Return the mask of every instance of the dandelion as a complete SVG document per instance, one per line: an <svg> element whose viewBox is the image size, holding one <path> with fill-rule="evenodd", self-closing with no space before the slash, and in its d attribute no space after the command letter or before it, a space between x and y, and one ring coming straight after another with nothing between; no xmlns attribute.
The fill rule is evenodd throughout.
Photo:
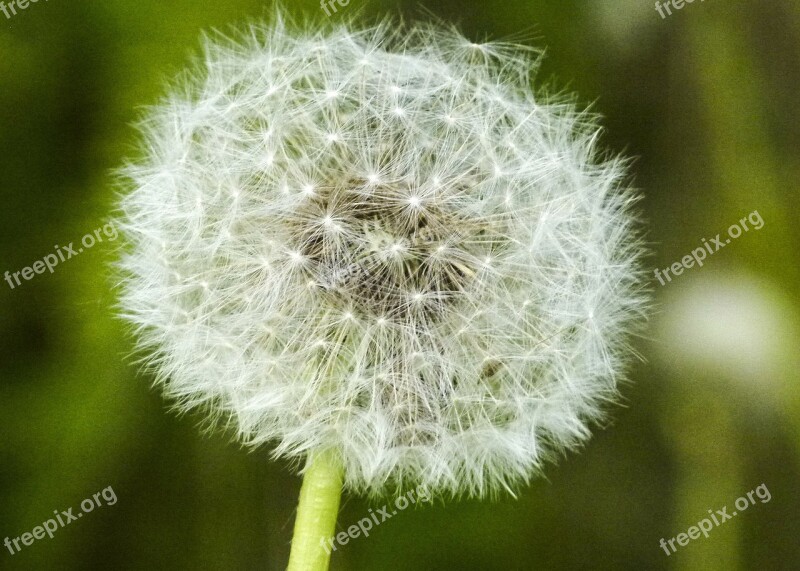
<svg viewBox="0 0 800 571"><path fill-rule="evenodd" d="M642 249L631 208L637 197L625 184L626 161L598 153L596 119L564 100L533 94L529 84L540 55L532 49L498 43L475 44L442 25L396 26L390 22L357 32L348 24L301 30L278 17L272 25L252 25L242 39L207 41L202 64L143 121L145 155L125 170L129 188L121 203L129 247L121 264L124 272L121 308L135 329L160 386L180 410L205 409L212 421L230 426L247 445L270 444L276 456L307 462L290 565L292 569L326 569L327 561L318 540L332 534L342 486L355 493L380 494L422 485L434 495L483 497L516 488L538 473L547 460L586 441L591 424L602 418L602 404L613 399L629 353L626 336L646 305L637 263Z"/></svg>

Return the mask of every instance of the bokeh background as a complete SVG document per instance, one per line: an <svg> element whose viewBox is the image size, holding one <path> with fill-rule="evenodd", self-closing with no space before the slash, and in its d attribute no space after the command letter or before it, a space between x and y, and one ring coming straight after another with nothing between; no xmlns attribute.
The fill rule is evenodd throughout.
<svg viewBox="0 0 800 571"><path fill-rule="evenodd" d="M548 47L538 82L564 87L605 117L606 145L636 157L633 172L654 254L647 266L665 268L756 209L765 223L663 287L651 277L657 306L645 335L635 343L644 360L634 365L623 403L581 454L571 454L514 498L490 502L464 501L407 510L334 553L332 570L800 570L800 253L800 153L800 4L795 0L711 0L689 4L662 20L650 0L514 0L390 2L354 0L331 19L358 12L368 21L386 13L454 21L473 39L512 39ZM285 463L270 460L268 449L247 454L225 434L199 434L197 417L176 417L131 361L132 341L114 315L108 267L116 245L107 241L13 290L0 281L0 539L17 536L109 485L119 499L13 555L0 545L0 568L42 570L142 569L279 570L285 567L300 481ZM33 4L10 19L0 15L0 272L17 270L108 222L114 205L112 170L135 153L133 121L163 94L165 82L186 64L199 45L199 34L269 13L270 5L255 1L55 0ZM658 540L674 536L763 483L772 496L668 557ZM346 528L383 503L345 496L338 527ZM289 4L290 12L326 19L315 0Z"/></svg>

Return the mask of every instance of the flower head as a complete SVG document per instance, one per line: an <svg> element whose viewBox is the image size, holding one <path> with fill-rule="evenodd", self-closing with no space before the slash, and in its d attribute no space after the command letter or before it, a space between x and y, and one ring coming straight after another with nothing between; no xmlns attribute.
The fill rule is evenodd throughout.
<svg viewBox="0 0 800 571"><path fill-rule="evenodd" d="M324 30L300 31L278 19L276 24L253 26L243 41L208 41L203 62L180 90L150 112L144 124L146 156L127 170L130 189L122 203L128 240L121 307L136 327L160 383L181 409L205 407L252 445L272 443L276 455L297 459L316 449L335 449L344 465L347 488L374 493L396 485L424 485L433 492L481 495L527 480L550 457L587 439L589 423L601 418L601 403L613 398L628 352L624 336L643 306L637 263L641 249L630 208L636 196L624 186L625 161L597 156L595 119L564 102L533 95L528 81L539 60L535 52L518 46L473 43L453 31L434 25L395 29L389 23L358 32L343 24Z"/></svg>

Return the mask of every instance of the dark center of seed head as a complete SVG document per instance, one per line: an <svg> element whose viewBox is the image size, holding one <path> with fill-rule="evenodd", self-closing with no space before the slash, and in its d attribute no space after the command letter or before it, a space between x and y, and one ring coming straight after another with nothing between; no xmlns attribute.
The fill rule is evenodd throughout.
<svg viewBox="0 0 800 571"><path fill-rule="evenodd" d="M317 189L298 210L290 229L291 241L308 262L305 278L315 283L319 293L333 303L376 317L384 317L402 322L415 315L424 314L425 319L433 319L471 285L479 271L479 254L487 242L484 223L459 213L428 205L424 208L411 209L378 197L395 194L392 189L368 186L366 181L350 181L346 188L332 187Z"/></svg>

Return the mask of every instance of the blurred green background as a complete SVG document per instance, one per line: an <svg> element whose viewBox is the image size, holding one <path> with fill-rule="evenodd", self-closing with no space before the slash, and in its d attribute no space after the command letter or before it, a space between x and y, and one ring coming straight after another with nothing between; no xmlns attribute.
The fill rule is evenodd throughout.
<svg viewBox="0 0 800 571"><path fill-rule="evenodd" d="M800 570L800 253L800 184L800 2L785 0L711 0L689 4L662 20L649 0L524 0L352 2L337 15L359 12L367 20L386 13L456 21L473 39L512 39L548 47L539 81L568 89L605 116L606 144L634 156L635 185L644 190L643 211L654 253L647 266L665 268L756 209L765 223L663 287L651 276L658 307L638 348L645 360L635 365L613 419L580 454L571 454L514 498L490 502L464 501L407 510L334 553L333 570L752 570ZM119 499L13 555L0 545L1 569L194 569L277 570L285 568L300 481L285 463L271 461L267 450L247 454L225 434L201 435L196 417L176 417L129 358L133 343L113 314L108 265L117 244L106 242L13 290L0 281L0 539L18 536L110 485ZM269 6L257 1L54 0L33 4L8 20L0 13L0 272L17 271L109 221L114 203L112 169L133 153L136 132L129 124L164 92L165 81L182 69L199 45L199 33L269 13ZM659 545L727 504L763 483L772 496L668 557ZM338 524L343 530L383 504L346 496ZM325 18L316 1L292 2L289 11Z"/></svg>

